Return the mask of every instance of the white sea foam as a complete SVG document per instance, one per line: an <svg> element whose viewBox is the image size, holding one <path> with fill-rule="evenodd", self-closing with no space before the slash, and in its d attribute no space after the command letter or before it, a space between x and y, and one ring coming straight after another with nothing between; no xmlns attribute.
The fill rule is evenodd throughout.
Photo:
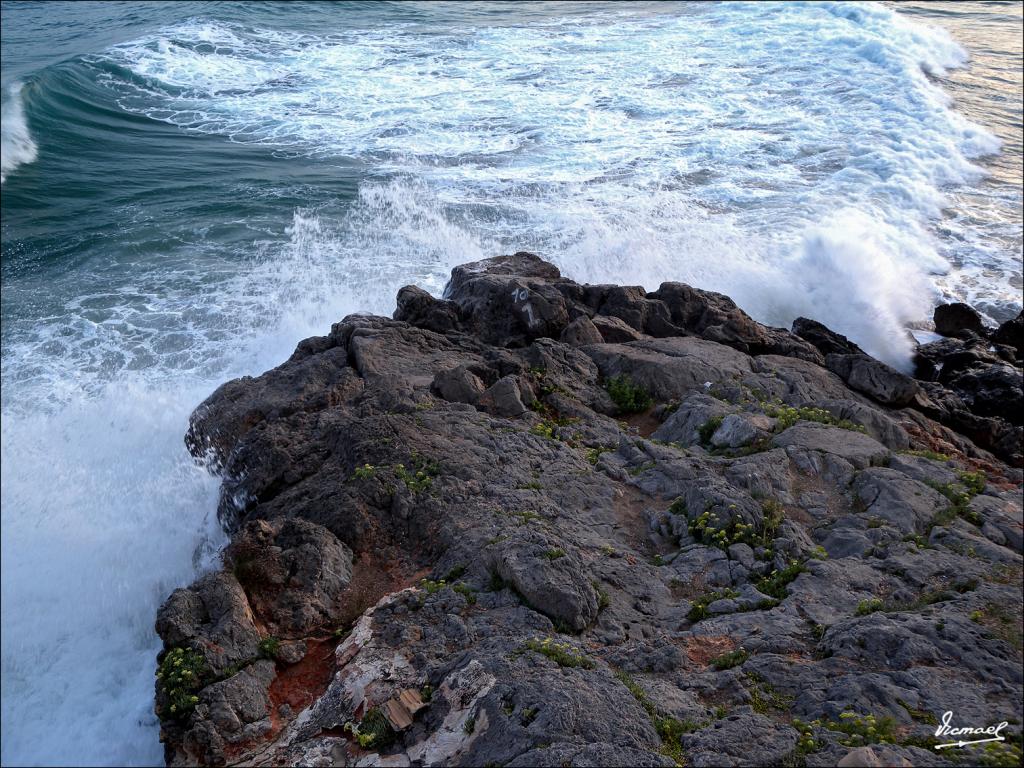
<svg viewBox="0 0 1024 768"><path fill-rule="evenodd" d="M22 165L35 161L37 154L37 147L31 135L25 115L21 92L23 87L21 83L15 83L6 90L2 97L2 106L0 106L0 183L5 182L9 174Z"/></svg>
<svg viewBox="0 0 1024 768"><path fill-rule="evenodd" d="M109 55L134 71L145 85L110 80L123 107L196 131L317 157L356 157L424 191L414 196L468 235L506 248L539 247L573 276L613 280L624 263L647 283L684 278L731 294L761 319L788 324L798 310L832 325L891 362L907 362L903 326L926 315L937 291L929 276L949 272L949 258L969 262L973 252L953 254L928 231L947 204L947 189L982 177L972 159L998 150L998 139L959 116L931 77L966 62L966 52L941 30L911 23L884 6L858 3L788 4L736 3L645 16L624 12L529 26L476 28L440 36L419 34L414 26L313 36L194 20L115 49ZM855 273L860 287L853 302L844 279Z"/></svg>

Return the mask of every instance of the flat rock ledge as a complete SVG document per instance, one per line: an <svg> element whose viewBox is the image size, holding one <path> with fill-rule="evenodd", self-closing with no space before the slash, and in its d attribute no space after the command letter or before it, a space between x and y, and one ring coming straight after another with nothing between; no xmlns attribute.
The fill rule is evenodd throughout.
<svg viewBox="0 0 1024 768"><path fill-rule="evenodd" d="M354 314L298 346L291 358L270 372L225 383L194 411L185 442L224 478L218 514L232 536L219 568L169 596L156 621L162 641L155 700L168 765L523 766L963 765L1019 765L1022 713L1022 562L1020 324L988 332L963 311L936 317L953 337L921 348L918 379L892 369L820 324L801 318L791 330L761 326L724 296L672 282L650 293L639 287L576 284L536 255L519 253L457 267L441 300L413 286L401 289L394 318ZM936 752L935 726L951 710L953 726L983 727L1006 721L1007 742Z"/></svg>

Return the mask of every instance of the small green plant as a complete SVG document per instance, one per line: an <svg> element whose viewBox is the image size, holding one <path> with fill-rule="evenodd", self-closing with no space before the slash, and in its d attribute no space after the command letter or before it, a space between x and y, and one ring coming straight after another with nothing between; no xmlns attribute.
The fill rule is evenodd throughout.
<svg viewBox="0 0 1024 768"><path fill-rule="evenodd" d="M856 611L856 616L863 616L883 610L884 604L882 600L877 598L859 601Z"/></svg>
<svg viewBox="0 0 1024 768"><path fill-rule="evenodd" d="M720 599L732 599L739 596L739 592L732 589L707 593L697 598L694 602L688 614L688 619L692 622L697 622L709 616L710 615L707 609L709 605Z"/></svg>
<svg viewBox="0 0 1024 768"><path fill-rule="evenodd" d="M757 590L778 600L784 599L787 595L787 586L796 579L799 574L806 571L805 564L793 559L783 570L774 570L767 576L757 581Z"/></svg>
<svg viewBox="0 0 1024 768"><path fill-rule="evenodd" d="M543 490L543 486L540 482L536 481L531 481L519 487L524 490L530 490L539 491Z"/></svg>
<svg viewBox="0 0 1024 768"><path fill-rule="evenodd" d="M376 472L376 467L367 463L363 465L356 467L353 473L354 478L362 480L374 478Z"/></svg>
<svg viewBox="0 0 1024 768"><path fill-rule="evenodd" d="M472 734L475 730L476 720L475 716L469 716L465 722L463 727L464 733L468 735Z"/></svg>
<svg viewBox="0 0 1024 768"><path fill-rule="evenodd" d="M811 726L796 718L792 719L792 725L800 734L795 751L795 759L792 764L804 764L801 758L820 749L820 745L814 740L813 730Z"/></svg>
<svg viewBox="0 0 1024 768"><path fill-rule="evenodd" d="M658 752L674 761L677 766L685 765L681 741L683 735L693 729L692 724L682 722L677 719L669 717L657 717L653 719L655 729L663 743Z"/></svg>
<svg viewBox="0 0 1024 768"><path fill-rule="evenodd" d="M512 516L517 517L520 521L519 525L524 525L541 519L538 513L528 510L520 511L512 512Z"/></svg>
<svg viewBox="0 0 1024 768"><path fill-rule="evenodd" d="M166 719L185 719L191 714L199 700L195 692L201 688L208 669L203 655L193 650L179 647L168 651L161 662L156 674L161 701L159 715Z"/></svg>
<svg viewBox="0 0 1024 768"><path fill-rule="evenodd" d="M717 513L709 509L688 521L688 532L700 543L711 546L715 546L725 551L734 543L747 543L753 546L761 545L764 541L765 533L763 527L759 530L757 526L731 517L723 526Z"/></svg>
<svg viewBox="0 0 1024 768"><path fill-rule="evenodd" d="M987 480L985 473L980 471L975 472L963 471L958 474L960 482L972 496L978 495L984 491Z"/></svg>
<svg viewBox="0 0 1024 768"><path fill-rule="evenodd" d="M547 550L543 554L544 557L552 561L561 558L565 556L566 554L565 550L559 547L555 547Z"/></svg>
<svg viewBox="0 0 1024 768"><path fill-rule="evenodd" d="M698 431L699 439L702 444L708 444L714 434L719 428L724 418L723 416L715 416L710 418L699 427Z"/></svg>
<svg viewBox="0 0 1024 768"><path fill-rule="evenodd" d="M437 581L423 578L420 582L420 588L427 592L427 594L432 595L448 586L447 582L443 579Z"/></svg>
<svg viewBox="0 0 1024 768"><path fill-rule="evenodd" d="M866 433L866 428L847 419L838 419L826 410L820 408L806 407L796 407L775 403L762 403L762 408L768 416L777 419L776 431L782 431L794 425L800 421L808 421L833 426L852 431Z"/></svg>
<svg viewBox="0 0 1024 768"><path fill-rule="evenodd" d="M488 587L488 591L493 592L498 592L503 590L507 586L505 581L501 575L497 571L492 571L490 575L490 579Z"/></svg>
<svg viewBox="0 0 1024 768"><path fill-rule="evenodd" d="M614 673L616 678L624 685L631 694L649 715L654 715L656 711L654 704L649 699L645 691L629 674L622 670L616 670Z"/></svg>
<svg viewBox="0 0 1024 768"><path fill-rule="evenodd" d="M611 398L620 411L624 413L637 413L648 410L654 401L647 391L633 381L629 376L621 375L613 377L607 381L605 386Z"/></svg>
<svg viewBox="0 0 1024 768"><path fill-rule="evenodd" d="M477 597L476 590L465 583L461 582L456 584L452 587L453 591L464 596L468 604L475 604L477 601Z"/></svg>
<svg viewBox="0 0 1024 768"><path fill-rule="evenodd" d="M549 637L542 639L532 638L525 643L524 648L542 655L555 662L560 666L565 667L592 669L595 665L592 659L568 643L557 642Z"/></svg>
<svg viewBox="0 0 1024 768"><path fill-rule="evenodd" d="M450 583L455 582L465 574L466 570L466 566L460 564L455 566L444 576L443 580Z"/></svg>
<svg viewBox="0 0 1024 768"><path fill-rule="evenodd" d="M421 700L425 703L429 703L431 701L434 691L434 687L429 684L425 684L420 690L420 696Z"/></svg>
<svg viewBox="0 0 1024 768"><path fill-rule="evenodd" d="M386 717L377 707L368 709L358 726L351 723L346 723L345 729L353 734L362 749L381 749L393 743L397 735L391 726Z"/></svg>
<svg viewBox="0 0 1024 768"><path fill-rule="evenodd" d="M587 461L592 465L596 465L598 462L601 454L612 449L604 447L598 447L594 448L587 449L586 455Z"/></svg>
<svg viewBox="0 0 1024 768"><path fill-rule="evenodd" d="M831 721L820 723L825 729L846 734L847 738L839 740L845 746L858 746L869 743L895 743L897 740L895 719L888 715L878 718L872 714L861 716L852 712L842 712L838 721Z"/></svg>
<svg viewBox="0 0 1024 768"><path fill-rule="evenodd" d="M949 524L957 515L972 524L980 527L983 522L979 514L969 507L971 499L985 487L985 477L983 473L975 473L965 472L960 474L961 482L941 484L933 481L924 481L930 486L948 499L950 506L936 514L930 524L929 528Z"/></svg>
<svg viewBox="0 0 1024 768"><path fill-rule="evenodd" d="M272 635L261 640L258 646L260 655L269 659L274 659L280 651L280 640Z"/></svg>
<svg viewBox="0 0 1024 768"><path fill-rule="evenodd" d="M525 727L532 723L538 713L538 709L534 707L523 708L520 714L520 722Z"/></svg>
<svg viewBox="0 0 1024 768"><path fill-rule="evenodd" d="M929 450L908 450L900 452L905 454L924 458L939 462L948 462L951 458L949 455Z"/></svg>
<svg viewBox="0 0 1024 768"><path fill-rule="evenodd" d="M680 496L675 499L670 506L668 511L672 514L685 517L688 511L687 504L684 498Z"/></svg>
<svg viewBox="0 0 1024 768"><path fill-rule="evenodd" d="M923 710L913 708L899 697L896 701L910 716L914 720L921 723L932 726L938 725L938 720L933 713Z"/></svg>
<svg viewBox="0 0 1024 768"><path fill-rule="evenodd" d="M413 451L410 458L411 470L403 464L397 464L392 467L396 478L404 483L412 493L421 493L428 492L432 486L433 478L439 474L439 466L437 462L426 458Z"/></svg>
<svg viewBox="0 0 1024 768"><path fill-rule="evenodd" d="M662 742L660 753L674 760L677 765L683 765L681 742L682 735L698 728L693 724L683 723L674 718L660 716L655 706L642 687L625 672L621 670L617 670L614 675L619 679L648 715Z"/></svg>
<svg viewBox="0 0 1024 768"><path fill-rule="evenodd" d="M773 711L782 712L788 712L793 704L793 697L779 692L760 675L756 673L751 672L746 674L746 680L749 685L748 691L750 695L752 709L761 714L768 714Z"/></svg>
<svg viewBox="0 0 1024 768"><path fill-rule="evenodd" d="M530 430L531 434L553 440L557 439L555 429L556 431L556 425L545 419L532 426Z"/></svg>
<svg viewBox="0 0 1024 768"><path fill-rule="evenodd" d="M635 467L630 468L628 471L629 475L633 476L637 476L647 471L656 467L657 464L654 460L649 462L645 462Z"/></svg>
<svg viewBox="0 0 1024 768"><path fill-rule="evenodd" d="M595 581L592 584L598 596L598 612L602 611L610 605L610 598L607 592L602 588L600 584Z"/></svg>
<svg viewBox="0 0 1024 768"><path fill-rule="evenodd" d="M763 527L763 541L765 545L774 539L779 527L785 518L785 510L781 503L774 499L767 499L762 502L762 511L764 520Z"/></svg>
<svg viewBox="0 0 1024 768"><path fill-rule="evenodd" d="M741 647L712 658L709 663L718 670L724 670L733 668L746 662L750 658L750 653Z"/></svg>

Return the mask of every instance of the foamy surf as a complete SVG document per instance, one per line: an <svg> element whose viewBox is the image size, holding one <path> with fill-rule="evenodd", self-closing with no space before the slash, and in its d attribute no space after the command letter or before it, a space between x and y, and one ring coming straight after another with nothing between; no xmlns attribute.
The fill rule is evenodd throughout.
<svg viewBox="0 0 1024 768"><path fill-rule="evenodd" d="M22 83L15 83L7 89L3 95L2 106L0 110L0 183L5 182L9 174L22 165L35 161L37 154L37 146L30 133L24 110L21 92L23 87Z"/></svg>
<svg viewBox="0 0 1024 768"><path fill-rule="evenodd" d="M623 263L650 288L665 280L685 280L732 295L761 320L787 325L798 313L815 316L891 363L906 366L910 349L904 328L926 317L952 264L970 264L977 252L937 239L931 229L949 203L948 190L984 177L975 159L999 150L999 139L958 115L933 77L966 63L967 53L942 30L909 22L888 8L862 3L701 5L672 15L611 12L526 26L476 28L442 41L409 28L318 36L196 19L117 48L106 55L138 76L134 82L106 78L123 108L197 132L319 159L358 158L405 184L422 203L411 216L443 217L472 237L493 242L501 249L535 249L557 260L570 277L619 280ZM395 194L393 180L372 194ZM860 287L851 306L848 279Z"/></svg>

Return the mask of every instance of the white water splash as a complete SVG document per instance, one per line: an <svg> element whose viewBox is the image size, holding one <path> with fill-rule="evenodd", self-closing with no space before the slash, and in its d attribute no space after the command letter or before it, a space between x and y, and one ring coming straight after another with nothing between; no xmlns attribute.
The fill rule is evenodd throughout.
<svg viewBox="0 0 1024 768"><path fill-rule="evenodd" d="M886 7L869 3L773 4L726 3L644 15L626 10L523 26L490 26L425 36L415 26L310 35L194 20L109 51L110 57L139 76L132 84L108 78L124 108L195 131L313 157L357 157L412 189L408 196L382 184L382 194L433 201L408 216L441 216L472 237L507 249L538 248L573 277L614 280L626 271L648 284L681 279L728 293L760 319L786 325L802 312L829 324L889 362L905 365L909 352L903 328L928 314L937 294L931 276L949 272L949 238L942 245L928 229L947 205L946 189L982 178L973 158L999 150L998 139L959 116L932 77L966 62L966 53L941 30L911 23ZM859 286L851 306L844 275ZM968 263L974 250L954 255Z"/></svg>
<svg viewBox="0 0 1024 768"><path fill-rule="evenodd" d="M21 93L23 87L21 83L15 83L6 90L0 108L0 184L7 180L8 175L22 165L35 161L37 157L37 146L30 133L24 110Z"/></svg>

